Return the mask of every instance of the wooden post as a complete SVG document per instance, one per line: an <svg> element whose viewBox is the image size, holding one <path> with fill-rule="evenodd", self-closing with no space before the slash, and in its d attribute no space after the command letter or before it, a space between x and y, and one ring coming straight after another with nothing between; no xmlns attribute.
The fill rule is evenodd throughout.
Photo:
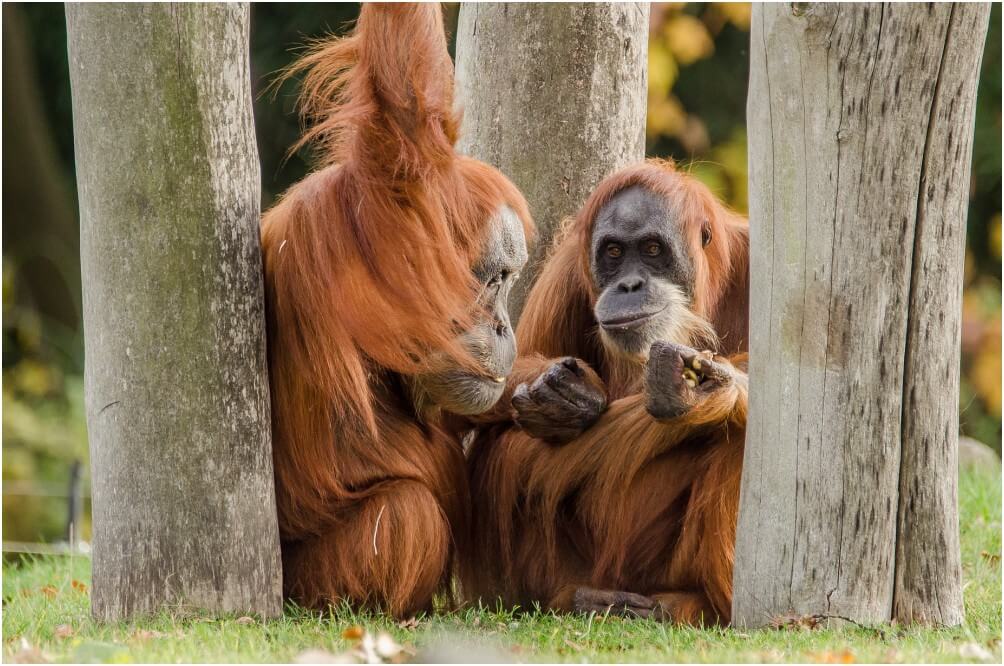
<svg viewBox="0 0 1004 666"><path fill-rule="evenodd" d="M619 168L644 159L647 86L648 3L526 3L464 3L461 7L457 36L457 63L458 99L465 112L459 150L495 166L510 178L525 195L538 228L538 237L523 275L511 293L509 307L515 324L559 223L578 209L602 178Z"/></svg>
<svg viewBox="0 0 1004 666"><path fill-rule="evenodd" d="M762 625L779 614L818 614L864 622L899 620L955 625L962 621L961 574L956 496L961 294L965 225L977 80L989 12L989 4L786 4L754 5L748 109L751 239L751 315L750 408L736 551L733 621L739 626Z"/></svg>
<svg viewBox="0 0 1004 666"><path fill-rule="evenodd" d="M170 607L191 606L216 612L281 613L281 578L271 452L259 230L260 178L254 132L248 59L249 9L245 4L66 4L80 211L86 365L85 390L92 468L93 546L92 611L97 618L115 620Z"/></svg>
<svg viewBox="0 0 1004 666"><path fill-rule="evenodd" d="M80 460L74 460L71 465L67 499L67 523L65 533L65 539L71 551L76 551L80 538L80 528L83 500L82 493L81 464Z"/></svg>

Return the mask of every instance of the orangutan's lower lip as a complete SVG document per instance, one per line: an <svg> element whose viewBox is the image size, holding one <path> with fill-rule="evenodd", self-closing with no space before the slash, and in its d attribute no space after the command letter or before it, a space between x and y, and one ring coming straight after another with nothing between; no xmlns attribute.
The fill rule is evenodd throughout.
<svg viewBox="0 0 1004 666"><path fill-rule="evenodd" d="M665 308L652 312L637 313L627 316L605 320L600 322L600 326L606 330L626 330L637 327L651 319L665 310Z"/></svg>

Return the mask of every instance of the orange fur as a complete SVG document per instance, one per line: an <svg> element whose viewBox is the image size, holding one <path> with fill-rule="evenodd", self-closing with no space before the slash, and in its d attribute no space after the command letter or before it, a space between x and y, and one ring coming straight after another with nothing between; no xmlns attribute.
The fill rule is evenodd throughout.
<svg viewBox="0 0 1004 666"><path fill-rule="evenodd" d="M470 557L464 558L463 581L466 595L488 601L500 596L504 603L528 608L533 602L558 610L571 610L574 591L581 586L641 593L656 599L676 622L729 621L732 561L746 415L745 351L748 292L748 229L746 219L726 210L703 185L666 162L651 161L623 170L605 179L562 233L529 297L516 333L521 356L506 393L472 444L468 462L474 514ZM682 417L658 422L647 411L643 383L645 367L604 347L592 313L596 298L589 270L590 238L595 215L614 194L637 183L666 197L685 221L698 276L691 310L713 324L740 375L733 387L714 393ZM574 356L593 367L596 382L604 384L610 405L598 422L576 440L560 446L549 445L520 430L508 417L510 391L520 382L530 382L559 357ZM701 248L701 225L706 222L712 227L712 244Z"/></svg>
<svg viewBox="0 0 1004 666"><path fill-rule="evenodd" d="M448 574L454 545L465 534L468 498L463 458L458 439L445 431L438 415L418 413L408 388L408 378L422 371L431 352L444 351L460 363L472 363L456 340L458 330L471 322L477 287L470 269L482 248L490 218L505 204L517 212L530 236L531 226L525 201L511 183L490 167L454 153L460 119L453 109L453 74L438 5L365 5L351 37L321 42L286 74L305 72L300 106L311 123L301 142L317 145L324 166L292 187L264 217L262 226L275 468L286 594L311 607L345 599L405 615L427 607Z"/></svg>

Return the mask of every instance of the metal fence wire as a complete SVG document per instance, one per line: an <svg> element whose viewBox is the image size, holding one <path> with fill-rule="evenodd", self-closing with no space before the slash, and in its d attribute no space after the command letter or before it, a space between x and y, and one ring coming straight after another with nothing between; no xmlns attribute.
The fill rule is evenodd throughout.
<svg viewBox="0 0 1004 666"><path fill-rule="evenodd" d="M67 515L63 541L52 543L7 541L2 541L2 553L51 554L85 553L90 551L90 545L79 538L84 501L89 499L89 493L84 492L82 477L82 463L75 459L71 465L68 484L64 484L19 480L2 481L2 496L46 497L51 498L65 498Z"/></svg>

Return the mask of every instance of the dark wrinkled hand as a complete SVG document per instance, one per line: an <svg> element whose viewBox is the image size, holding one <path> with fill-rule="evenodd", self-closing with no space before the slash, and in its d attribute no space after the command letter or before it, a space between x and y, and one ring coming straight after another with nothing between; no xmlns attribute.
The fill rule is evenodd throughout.
<svg viewBox="0 0 1004 666"><path fill-rule="evenodd" d="M531 384L520 384L513 394L511 403L514 409L516 423L533 436L550 443L561 444L574 439L596 422L608 406L606 396L602 388L591 382L584 367L575 358L567 357L554 363Z"/></svg>
<svg viewBox="0 0 1004 666"><path fill-rule="evenodd" d="M646 376L647 409L652 416L659 420L673 419L687 413L710 394L727 387L734 381L734 371L729 363L716 361L711 351L697 351L689 347L668 342L656 342L651 347Z"/></svg>
<svg viewBox="0 0 1004 666"><path fill-rule="evenodd" d="M599 615L610 615L629 618L648 618L665 621L669 619L660 604L647 596L619 590L603 590L581 587L576 590L573 602L575 611L582 613L595 613Z"/></svg>

